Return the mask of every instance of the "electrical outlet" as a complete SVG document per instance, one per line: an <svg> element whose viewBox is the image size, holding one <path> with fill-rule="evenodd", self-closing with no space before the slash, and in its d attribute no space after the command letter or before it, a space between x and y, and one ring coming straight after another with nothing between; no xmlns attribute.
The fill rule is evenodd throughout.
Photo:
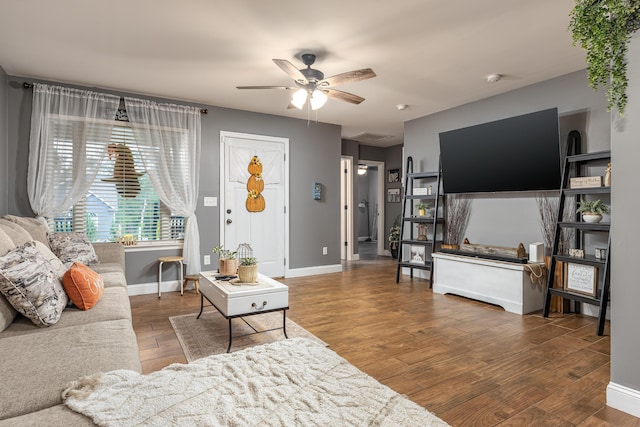
<svg viewBox="0 0 640 427"><path fill-rule="evenodd" d="M323 247L322 251L323 255L327 255L328 253L328 249L327 247Z"/></svg>
<svg viewBox="0 0 640 427"><path fill-rule="evenodd" d="M211 259L210 255L205 255L204 258L204 265L210 265L211 261Z"/></svg>

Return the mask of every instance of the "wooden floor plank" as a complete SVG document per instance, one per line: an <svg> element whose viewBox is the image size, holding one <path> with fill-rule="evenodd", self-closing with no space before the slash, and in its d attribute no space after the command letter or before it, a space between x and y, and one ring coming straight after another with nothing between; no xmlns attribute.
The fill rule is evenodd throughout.
<svg viewBox="0 0 640 427"><path fill-rule="evenodd" d="M330 348L373 377L425 407L454 426L609 426L640 427L640 419L605 406L605 390L609 380L610 358L609 321L603 338L596 335L595 318L583 315L554 313L548 318L543 318L539 312L522 316L506 312L498 307L456 296L434 294L424 279L402 276L399 284L395 283L396 263L389 258L375 258L342 264L344 272L280 280L289 286L290 309L287 316L329 344ZM134 324L144 373L154 372L172 363L187 363L167 317L198 312L200 297L190 290L182 296L177 292L130 297Z"/></svg>

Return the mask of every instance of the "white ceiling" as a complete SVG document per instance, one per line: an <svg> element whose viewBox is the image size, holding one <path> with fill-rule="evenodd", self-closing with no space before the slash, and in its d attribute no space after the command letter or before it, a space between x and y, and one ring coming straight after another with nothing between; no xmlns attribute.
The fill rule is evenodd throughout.
<svg viewBox="0 0 640 427"><path fill-rule="evenodd" d="M384 1L360 0L107 0L5 0L0 3L0 64L8 74L58 81L264 113L307 119L307 110L286 110L292 92L279 90L236 90L236 85L291 85L292 80L272 62L272 58L286 59L303 68L299 55L305 51L319 55L315 66L328 76L361 68L372 68L378 77L338 87L366 98L360 106L331 99L317 114L317 121L342 125L342 137L349 138L364 133L391 137L371 145L388 146L403 142L403 122L585 68L584 52L573 45L567 27L574 0L406 0ZM499 83L488 84L485 77L495 72L505 76ZM405 111L397 111L396 104L409 104Z"/></svg>

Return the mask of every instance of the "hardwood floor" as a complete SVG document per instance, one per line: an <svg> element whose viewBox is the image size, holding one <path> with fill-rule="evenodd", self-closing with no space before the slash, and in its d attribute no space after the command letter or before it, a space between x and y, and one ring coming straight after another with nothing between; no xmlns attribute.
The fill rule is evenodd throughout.
<svg viewBox="0 0 640 427"><path fill-rule="evenodd" d="M640 427L640 419L605 406L605 390L609 381L610 361L609 353L610 341L608 323L603 337L596 336L595 318L572 314L556 315L546 320L540 313L522 316L505 312L501 308L454 296L433 294L425 280L402 277L400 284L395 284L395 264L390 258L382 258L345 264L345 272L281 280L289 286L290 303L289 317L329 344L332 349L365 372L426 408L453 426L617 426ZM168 320L169 316L198 312L200 298L190 289L182 298L178 292L163 294L162 299L149 295L131 297L134 328L137 333L144 373L152 372L174 362L187 362Z"/></svg>

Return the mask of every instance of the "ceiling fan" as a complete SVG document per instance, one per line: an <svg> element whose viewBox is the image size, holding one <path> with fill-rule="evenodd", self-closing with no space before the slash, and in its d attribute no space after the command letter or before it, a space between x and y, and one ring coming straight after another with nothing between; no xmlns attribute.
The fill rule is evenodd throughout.
<svg viewBox="0 0 640 427"><path fill-rule="evenodd" d="M324 73L311 67L316 60L316 54L306 53L300 56L307 68L297 69L290 61L283 59L273 59L273 62L277 65L294 80L296 86L237 86L237 89L275 89L296 90L288 107L302 109L308 98L312 110L317 110L323 106L328 97L358 105L366 99L354 94L335 89L332 87L375 77L374 71L370 68L355 70L335 75L325 79Z"/></svg>

